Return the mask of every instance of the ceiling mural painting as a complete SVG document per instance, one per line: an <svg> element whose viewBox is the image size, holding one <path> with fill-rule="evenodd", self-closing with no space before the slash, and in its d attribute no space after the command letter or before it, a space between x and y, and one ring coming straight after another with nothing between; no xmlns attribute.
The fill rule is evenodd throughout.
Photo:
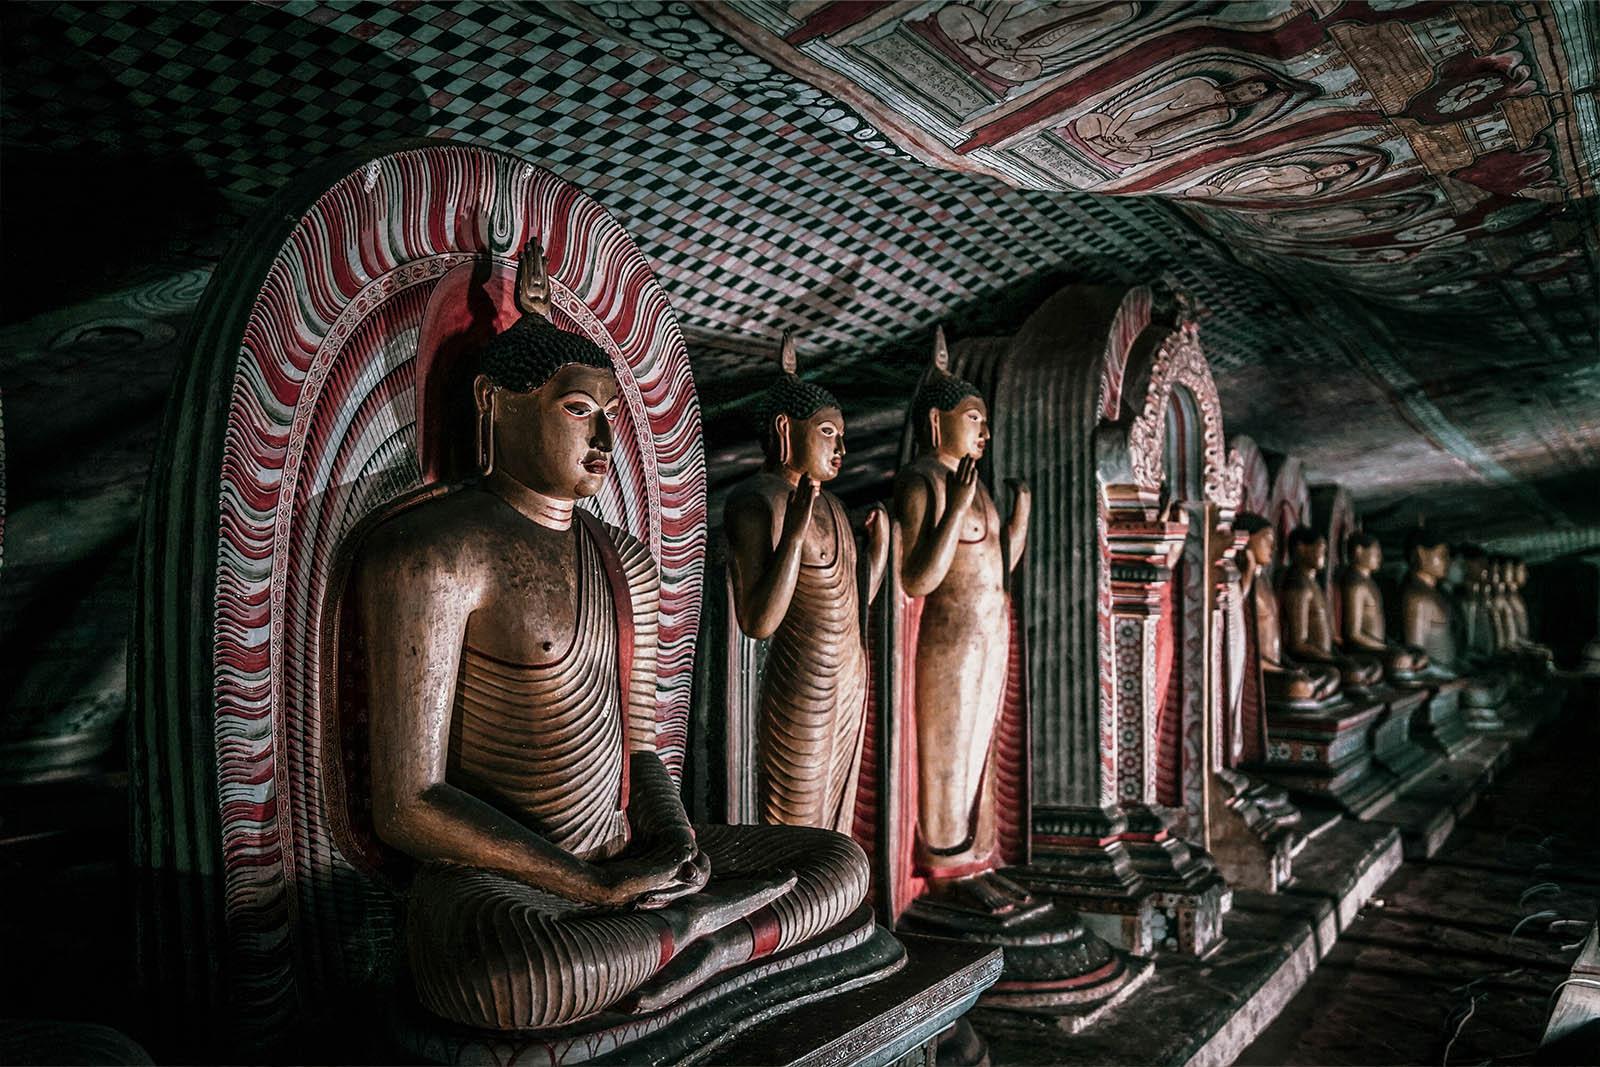
<svg viewBox="0 0 1600 1067"><path fill-rule="evenodd" d="M1531 284L1564 272L1585 254L1576 232L1547 236L1561 204L1593 195L1597 163L1593 98L1565 88L1592 81L1592 71L1572 70L1563 35L1564 12L1577 33L1581 14L1545 4L1344 2L1196 4L987 0L884 5L733 0L700 7L757 51L824 85L892 132L908 151L939 167L991 175L1017 188L1168 197L1214 231L1267 258L1277 254L1324 266L1359 291L1381 299L1471 298L1506 270Z"/></svg>
<svg viewBox="0 0 1600 1067"><path fill-rule="evenodd" d="M131 203L121 217L146 217L161 239L108 245L133 264L97 294L205 273L236 226L310 159L383 139L432 135L516 151L584 188L614 214L653 265L684 329L706 413L713 478L736 479L751 461L742 409L768 376L772 338L794 328L809 372L851 397L852 452L868 493L893 465L899 412L934 322L980 333L1061 281L1142 282L1165 273L1193 294L1230 427L1302 456L1319 477L1348 483L1365 507L1401 507L1414 495L1514 526L1568 530L1600 524L1600 508L1551 472L1600 469L1600 427L1586 398L1600 392L1593 256L1593 92L1594 54L1572 44L1587 10L1490 3L1465 16L1449 5L802 3L319 4L301 0L279 5L37 4L7 18L3 130L9 186L17 163L42 158L144 160L166 197ZM8 415L46 409L46 348L13 318L7 347L27 357L6 378ZM1377 47L1429 56L1452 85L1377 91L1360 65ZM914 78L874 73L868 60L891 45L940 66ZM1037 141L1076 161L1071 182L1016 150ZM1005 138L957 152L995 124L957 127L973 114L1016 126ZM1497 114L1512 131L1510 148L1467 137ZM76 312L57 301L29 320L57 329ZM56 272L34 264L21 277L89 278L75 263ZM1051 118L1041 102L1085 94Z"/></svg>

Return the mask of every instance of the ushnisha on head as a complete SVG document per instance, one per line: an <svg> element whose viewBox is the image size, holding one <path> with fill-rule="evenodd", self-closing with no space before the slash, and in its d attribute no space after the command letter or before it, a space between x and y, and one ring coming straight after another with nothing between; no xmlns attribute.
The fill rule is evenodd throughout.
<svg viewBox="0 0 1600 1067"><path fill-rule="evenodd" d="M1314 571L1321 570L1327 563L1327 542L1325 537L1309 527L1299 526L1292 530L1286 539L1286 547L1290 557L1298 565Z"/></svg>
<svg viewBox="0 0 1600 1067"><path fill-rule="evenodd" d="M942 327L936 329L931 366L928 374L912 401L912 414L919 444L922 448L950 461L981 458L990 438L987 407L978 389L968 381L949 373L949 355Z"/></svg>
<svg viewBox="0 0 1600 1067"><path fill-rule="evenodd" d="M553 499L570 501L597 495L609 471L614 442L613 425L620 412L620 392L611 360L605 350L585 337L556 327L550 320L550 285L538 239L530 239L519 260L517 288L518 321L486 343L480 354L480 372L473 384L478 416L478 460L481 473L509 479Z"/></svg>
<svg viewBox="0 0 1600 1067"><path fill-rule="evenodd" d="M757 412L762 446L769 468L807 477L818 483L829 481L839 475L845 454L845 422L839 403L828 390L798 377L794 340L790 332L785 331L779 353L780 373L759 398Z"/></svg>

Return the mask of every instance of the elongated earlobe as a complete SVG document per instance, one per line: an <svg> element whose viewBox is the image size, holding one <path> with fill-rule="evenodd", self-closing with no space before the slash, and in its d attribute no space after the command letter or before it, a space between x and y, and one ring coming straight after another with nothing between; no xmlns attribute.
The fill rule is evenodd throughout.
<svg viewBox="0 0 1600 1067"><path fill-rule="evenodd" d="M941 442L939 413L936 409L930 408L927 413L929 424L929 440L931 449L937 450Z"/></svg>
<svg viewBox="0 0 1600 1067"><path fill-rule="evenodd" d="M774 419L773 428L774 438L777 445L777 457L780 464L786 466L790 463L792 456L792 448L789 433L791 422L789 415L780 413Z"/></svg>

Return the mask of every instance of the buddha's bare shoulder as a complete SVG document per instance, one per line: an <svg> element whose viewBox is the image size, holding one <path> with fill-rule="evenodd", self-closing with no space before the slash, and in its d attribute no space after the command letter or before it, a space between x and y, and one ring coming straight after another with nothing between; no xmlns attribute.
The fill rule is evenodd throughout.
<svg viewBox="0 0 1600 1067"><path fill-rule="evenodd" d="M391 574L404 574L418 567L433 570L442 566L460 576L464 565L526 538L527 521L513 522L520 517L494 495L470 484L461 486L430 487L402 496L373 515L361 539L352 564L360 570L378 569Z"/></svg>
<svg viewBox="0 0 1600 1067"><path fill-rule="evenodd" d="M949 472L935 457L925 454L916 457L910 462L901 467L894 480L893 491L897 497L907 493L937 494Z"/></svg>

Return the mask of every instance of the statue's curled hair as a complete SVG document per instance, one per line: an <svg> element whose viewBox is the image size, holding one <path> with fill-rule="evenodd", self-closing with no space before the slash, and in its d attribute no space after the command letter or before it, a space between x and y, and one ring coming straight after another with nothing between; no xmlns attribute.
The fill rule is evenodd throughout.
<svg viewBox="0 0 1600 1067"><path fill-rule="evenodd" d="M561 329L539 314L524 314L509 328L493 337L480 352L480 369L492 385L518 393L526 393L539 389L563 367L573 364L614 371L611 359L604 349L587 338L575 333Z"/></svg>
<svg viewBox="0 0 1600 1067"><path fill-rule="evenodd" d="M827 407L840 408L839 403L832 393L820 386L803 380L793 373L782 372L760 396L756 408L761 446L770 455L777 445L774 422L778 415L785 415L794 420L805 420Z"/></svg>
<svg viewBox="0 0 1600 1067"><path fill-rule="evenodd" d="M1242 511L1237 514L1234 520L1234 529L1250 535L1272 527L1270 521L1257 513Z"/></svg>
<svg viewBox="0 0 1600 1067"><path fill-rule="evenodd" d="M926 421L926 416L931 410L952 411L964 400L970 397L983 397L976 386L966 380L936 368L928 376L913 398L912 411L919 427Z"/></svg>

